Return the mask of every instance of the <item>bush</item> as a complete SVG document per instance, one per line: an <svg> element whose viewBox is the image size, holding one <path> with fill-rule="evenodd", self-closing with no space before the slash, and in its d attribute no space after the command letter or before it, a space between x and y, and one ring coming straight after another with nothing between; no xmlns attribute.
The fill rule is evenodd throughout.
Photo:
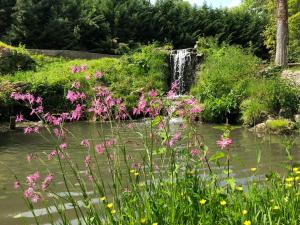
<svg viewBox="0 0 300 225"><path fill-rule="evenodd" d="M0 42L0 75L7 74L11 74L17 71L22 70L26 70L33 69L34 67L35 62L34 61L29 55L22 47L16 48L3 44L5 43Z"/></svg>
<svg viewBox="0 0 300 225"><path fill-rule="evenodd" d="M191 91L191 93L197 97L203 102L205 103L205 109L203 113L203 117L204 121L213 122L225 122L227 118L234 122L239 119L240 109L240 105L245 96L246 87L248 82L257 72L257 67L259 60L253 55L242 50L241 48L232 46L224 45L223 47L211 49L210 53L207 57L205 62L201 70L197 76L197 80Z"/></svg>

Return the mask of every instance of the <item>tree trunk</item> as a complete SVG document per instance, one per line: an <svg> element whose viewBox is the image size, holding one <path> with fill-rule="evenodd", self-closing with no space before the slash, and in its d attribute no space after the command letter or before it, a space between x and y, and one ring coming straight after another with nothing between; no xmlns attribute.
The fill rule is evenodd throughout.
<svg viewBox="0 0 300 225"><path fill-rule="evenodd" d="M289 0L277 0L277 25L276 46L276 50L275 65L277 65L282 67L287 66L288 62L288 54L287 50L288 40L288 6L287 1Z"/></svg>

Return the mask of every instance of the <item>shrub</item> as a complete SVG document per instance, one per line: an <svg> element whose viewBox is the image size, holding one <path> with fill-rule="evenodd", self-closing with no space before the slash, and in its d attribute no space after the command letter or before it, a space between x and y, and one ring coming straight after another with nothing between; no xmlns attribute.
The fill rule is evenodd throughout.
<svg viewBox="0 0 300 225"><path fill-rule="evenodd" d="M203 113L203 117L204 121L213 122L225 122L227 117L233 121L237 121L240 113L240 105L245 96L246 87L248 82L257 72L258 59L253 55L242 50L241 48L232 46L224 45L224 47L212 49L210 55L208 55L205 62L197 76L197 80L191 91L191 93L205 103L205 109Z"/></svg>
<svg viewBox="0 0 300 225"><path fill-rule="evenodd" d="M277 119L275 120L269 120L266 122L267 128L273 131L279 130L282 129L287 129L289 126L289 121L286 119Z"/></svg>
<svg viewBox="0 0 300 225"><path fill-rule="evenodd" d="M260 102L260 100L256 98L250 98L252 99L247 99L242 102L241 104L242 120L245 125L252 126L263 121L265 118L265 112L267 111L266 107L264 103Z"/></svg>
<svg viewBox="0 0 300 225"><path fill-rule="evenodd" d="M4 44L5 43L0 42L0 75L7 74L11 74L17 71L22 70L26 70L33 69L34 67L35 62L34 61L25 50L23 47L15 48L12 47Z"/></svg>

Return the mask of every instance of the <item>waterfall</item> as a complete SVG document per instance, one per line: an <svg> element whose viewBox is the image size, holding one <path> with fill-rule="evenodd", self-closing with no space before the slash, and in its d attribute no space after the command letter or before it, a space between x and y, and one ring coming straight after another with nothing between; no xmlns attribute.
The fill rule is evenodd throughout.
<svg viewBox="0 0 300 225"><path fill-rule="evenodd" d="M189 49L172 50L170 53L171 78L172 82L176 80L180 81L179 82L179 94L183 94L187 93L194 82L197 65L198 65L200 61L200 57L199 57L194 49L189 48Z"/></svg>

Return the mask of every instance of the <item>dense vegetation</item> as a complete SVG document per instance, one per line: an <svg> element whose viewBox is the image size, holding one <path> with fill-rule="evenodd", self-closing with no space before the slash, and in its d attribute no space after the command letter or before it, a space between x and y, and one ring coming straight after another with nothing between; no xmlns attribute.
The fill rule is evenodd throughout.
<svg viewBox="0 0 300 225"><path fill-rule="evenodd" d="M300 102L300 95L298 87L293 83L280 77L281 69L264 68L267 66L261 64L261 61L250 52L239 47L231 46L225 44L218 46L213 40L207 41L200 39L198 46L199 52L207 52L207 57L202 68L199 72L197 81L192 89L191 93L197 97L205 104L205 109L201 117L206 121L213 122L226 122L227 118L231 122L241 121L249 125L253 125L266 119L267 115L290 117L297 113Z"/></svg>
<svg viewBox="0 0 300 225"><path fill-rule="evenodd" d="M234 44L238 44L244 47L252 46L256 54L264 58L268 57L268 52L264 46L263 32L267 23L267 15L246 10L241 7L230 9L217 9L211 8L206 5L200 7L192 6L187 2L182 0L158 0L154 5L147 0L62 0L58 1L38 0L0 0L0 38L13 45L24 44L29 48L54 49L72 49L121 54L139 45L154 41L162 43L171 43L177 48L192 47L198 38L202 36L216 36L220 42L224 41Z"/></svg>
<svg viewBox="0 0 300 225"><path fill-rule="evenodd" d="M2 119L7 119L7 116L13 113L13 110L10 99L10 94L15 91L29 92L41 96L44 100L46 110L57 113L70 108L70 106L64 95L72 85L74 81L79 80L84 91L87 92L96 84L106 85L114 93L115 97L120 97L124 100L127 107L131 109L136 103L139 97L139 91L143 90L147 91L154 88L161 92L165 92L167 88L168 76L169 70L167 52L162 47L160 49L153 45L149 45L137 50L132 54L123 56L119 58L105 58L93 60L68 60L60 58L51 58L38 55L31 55L32 59L35 60L36 65L35 69L24 71L19 71L13 74L9 74L0 76L0 110L2 114ZM87 67L79 72L72 72L73 66L82 67ZM97 71L99 77L95 78Z"/></svg>

